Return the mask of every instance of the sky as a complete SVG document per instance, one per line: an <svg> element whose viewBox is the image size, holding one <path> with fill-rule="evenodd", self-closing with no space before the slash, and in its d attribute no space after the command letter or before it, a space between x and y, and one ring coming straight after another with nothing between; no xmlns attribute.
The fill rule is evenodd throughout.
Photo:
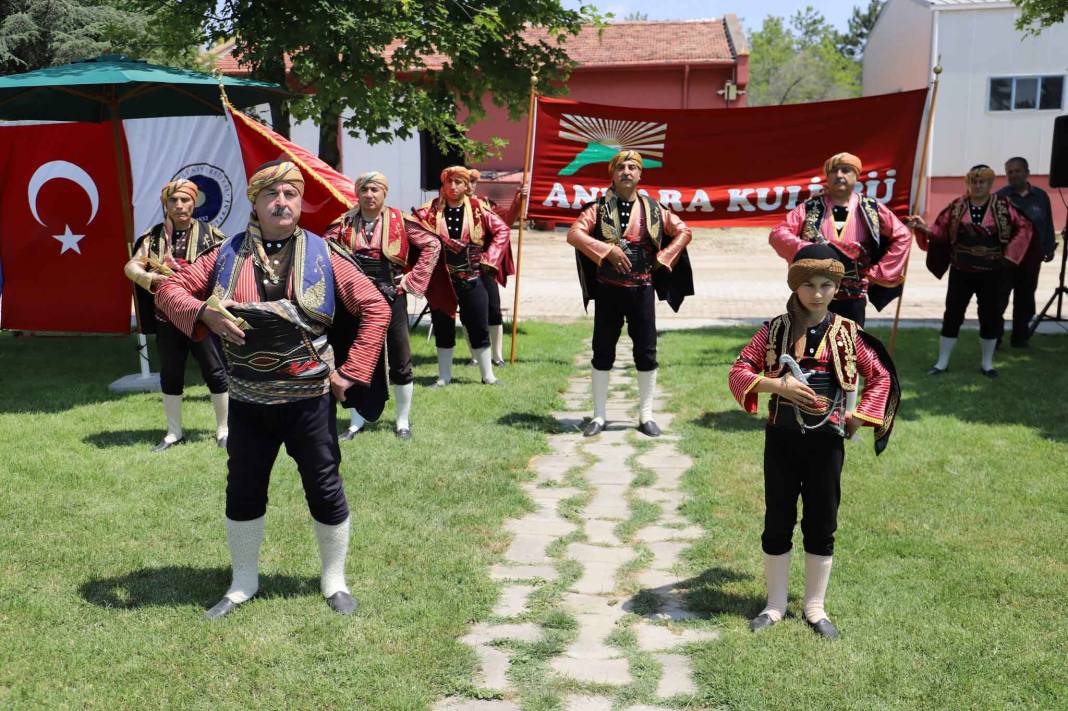
<svg viewBox="0 0 1068 711"><path fill-rule="evenodd" d="M646 0L642 2L635 0L564 0L563 5L573 9L585 4L596 5L601 12L612 12L617 20L632 12L640 12L646 14L650 20L691 19L718 17L732 12L739 17L746 32L759 28L765 16L772 15L789 16L808 5L816 6L828 21L839 30L844 30L854 5L867 4L867 0L748 0Z"/></svg>

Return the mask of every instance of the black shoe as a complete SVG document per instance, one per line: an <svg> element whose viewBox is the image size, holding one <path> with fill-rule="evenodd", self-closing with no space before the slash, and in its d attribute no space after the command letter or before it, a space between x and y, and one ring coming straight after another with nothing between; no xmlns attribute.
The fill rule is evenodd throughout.
<svg viewBox="0 0 1068 711"><path fill-rule="evenodd" d="M478 364L477 360L475 358L471 358L470 360L466 362L466 365L471 366L477 366Z"/></svg>
<svg viewBox="0 0 1068 711"><path fill-rule="evenodd" d="M484 379L481 381L483 385L488 385L493 386L500 385L501 383L500 379L495 379L492 381L488 381Z"/></svg>
<svg viewBox="0 0 1068 711"><path fill-rule="evenodd" d="M491 362L493 366L498 367L502 367L506 365L505 361L501 359L494 358Z"/></svg>
<svg viewBox="0 0 1068 711"><path fill-rule="evenodd" d="M395 430L395 435L398 439L405 440L409 440L413 437L410 428L400 428Z"/></svg>
<svg viewBox="0 0 1068 711"><path fill-rule="evenodd" d="M1009 343L1013 348L1024 349L1029 348L1029 339L1018 340L1014 339Z"/></svg>
<svg viewBox="0 0 1068 711"><path fill-rule="evenodd" d="M165 439L152 448L151 452L161 452L173 447L181 445L186 443L184 436L178 440L172 441Z"/></svg>
<svg viewBox="0 0 1068 711"><path fill-rule="evenodd" d="M769 615L762 613L752 620L750 621L749 626L750 631L754 632L759 632L776 624L776 623Z"/></svg>
<svg viewBox="0 0 1068 711"><path fill-rule="evenodd" d="M642 422L637 427L638 431L650 437L657 437L662 434L661 430L653 420Z"/></svg>
<svg viewBox="0 0 1068 711"><path fill-rule="evenodd" d="M356 611L357 605L356 600L347 592L343 591L339 591L327 598L327 602L331 609L342 615L349 615Z"/></svg>
<svg viewBox="0 0 1068 711"><path fill-rule="evenodd" d="M948 371L948 367L943 369L936 366L932 366L927 372L928 375L934 376L938 376L943 374Z"/></svg>
<svg viewBox="0 0 1068 711"><path fill-rule="evenodd" d="M349 441L353 439L365 430L362 426L361 428L353 430L352 428L347 429L338 436L339 441Z"/></svg>
<svg viewBox="0 0 1068 711"><path fill-rule="evenodd" d="M824 618L815 623L809 622L806 617L805 621L812 630L822 637L828 640L836 640L840 637L838 630L829 619Z"/></svg>
<svg viewBox="0 0 1068 711"><path fill-rule="evenodd" d="M445 381L439 378L429 387L437 389L447 387L452 381Z"/></svg>
<svg viewBox="0 0 1068 711"><path fill-rule="evenodd" d="M208 620L212 620L221 618L233 612L239 605L227 597L223 597L219 602L205 612L203 616Z"/></svg>
<svg viewBox="0 0 1068 711"><path fill-rule="evenodd" d="M980 369L981 374L991 379L995 379L999 377L998 371L994 367L988 370L981 368Z"/></svg>
<svg viewBox="0 0 1068 711"><path fill-rule="evenodd" d="M223 437L216 440L218 447L225 450L227 447L228 435Z"/></svg>
<svg viewBox="0 0 1068 711"><path fill-rule="evenodd" d="M606 423L599 420L593 420L587 424L583 430L583 437L592 437L598 435L604 430Z"/></svg>

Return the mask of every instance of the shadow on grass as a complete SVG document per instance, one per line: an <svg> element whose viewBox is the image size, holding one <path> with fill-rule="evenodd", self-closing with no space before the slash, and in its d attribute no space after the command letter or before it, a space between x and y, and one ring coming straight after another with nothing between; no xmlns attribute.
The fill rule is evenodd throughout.
<svg viewBox="0 0 1068 711"><path fill-rule="evenodd" d="M82 441L95 447L102 449L139 445L146 445L153 446L161 441L166 432L166 428L160 427L152 429L108 431L93 433L85 436ZM184 429L183 433L188 445L211 439L214 442L214 433L206 430L194 430ZM180 446L176 451L181 451Z"/></svg>
<svg viewBox="0 0 1068 711"><path fill-rule="evenodd" d="M230 569L221 567L205 568L186 566L166 566L155 568L143 568L121 576L88 580L79 587L79 593L84 600L99 607L121 609L133 609L152 606L181 606L193 604L206 608L218 602L230 584ZM292 597L319 594L319 582L317 578L280 575L261 575L260 596L275 597Z"/></svg>
<svg viewBox="0 0 1068 711"><path fill-rule="evenodd" d="M720 567L716 567L707 570L700 575L672 584L656 588L643 589L623 603L623 609L644 616L655 616L661 609L662 598L681 592L685 594L689 611L702 616L708 616L724 613L737 615L748 619L756 615L765 605L765 599L752 595L737 595L723 590L723 584L752 579L752 575Z"/></svg>
<svg viewBox="0 0 1068 711"><path fill-rule="evenodd" d="M714 430L735 432L764 430L765 420L739 410L727 410L729 411L706 412L692 422L698 426Z"/></svg>
<svg viewBox="0 0 1068 711"><path fill-rule="evenodd" d="M523 413L509 413L499 418L496 423L518 429L539 431L549 434L558 434L565 431L565 424L551 416L525 412Z"/></svg>

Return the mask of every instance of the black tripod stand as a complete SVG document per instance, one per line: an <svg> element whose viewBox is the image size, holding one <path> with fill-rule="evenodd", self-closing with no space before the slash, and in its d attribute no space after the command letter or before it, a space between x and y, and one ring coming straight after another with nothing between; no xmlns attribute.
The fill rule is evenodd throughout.
<svg viewBox="0 0 1068 711"><path fill-rule="evenodd" d="M1068 263L1068 223L1061 233L1062 242L1061 249L1061 260L1059 280L1059 284L1041 312L1032 321L1029 335L1033 336L1040 323L1045 320L1060 323L1068 321L1063 314L1064 299L1068 292L1068 288L1065 284L1066 270ZM1048 314L1055 300L1057 304L1055 316Z"/></svg>

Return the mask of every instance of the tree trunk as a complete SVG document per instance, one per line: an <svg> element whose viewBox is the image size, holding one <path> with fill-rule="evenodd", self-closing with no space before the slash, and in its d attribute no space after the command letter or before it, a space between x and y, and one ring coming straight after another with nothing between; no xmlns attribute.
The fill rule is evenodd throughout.
<svg viewBox="0 0 1068 711"><path fill-rule="evenodd" d="M324 110L319 115L319 140L318 157L336 170L341 171L342 167L340 122L340 115L336 110Z"/></svg>

